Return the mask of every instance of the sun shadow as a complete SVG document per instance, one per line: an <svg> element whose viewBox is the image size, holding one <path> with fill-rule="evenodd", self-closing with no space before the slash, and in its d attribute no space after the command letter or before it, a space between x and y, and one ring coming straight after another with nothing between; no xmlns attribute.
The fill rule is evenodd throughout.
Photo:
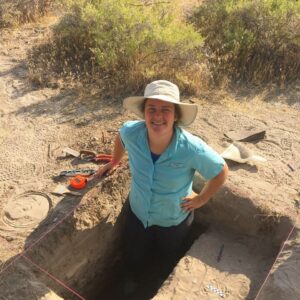
<svg viewBox="0 0 300 300"><path fill-rule="evenodd" d="M16 295L15 299L22 295L25 300L44 297L48 293L55 293L65 299L71 299L76 296L70 289L84 296L88 293L89 286L96 274L104 279L97 283L98 288L106 284L111 274L110 270L120 258L121 229L124 221L124 216L122 199L126 199L128 192L129 182L123 180L123 184L117 197L113 196L115 192L111 191L114 180L108 177L99 182L91 182L80 197L65 195L49 213L45 219L27 237L23 251L2 264L0 269L1 273L0 288L4 299L12 297ZM22 276L23 278L19 285L12 289L11 281ZM123 175L115 174L115 180L122 182ZM23 290L24 285L27 291Z"/></svg>

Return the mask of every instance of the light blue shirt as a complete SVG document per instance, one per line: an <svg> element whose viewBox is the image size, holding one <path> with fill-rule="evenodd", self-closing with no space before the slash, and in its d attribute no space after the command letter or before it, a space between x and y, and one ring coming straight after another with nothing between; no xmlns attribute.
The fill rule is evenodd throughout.
<svg viewBox="0 0 300 300"><path fill-rule="evenodd" d="M125 148L128 152L129 162L132 178L129 199L131 209L143 224L145 228L154 225L166 227L177 225L186 218L188 213L181 208L182 198L191 194L193 177L196 169L206 180L211 179L220 173L224 165L224 159L199 138L178 127L175 128L175 132L171 142L167 148L160 156L157 161L153 163L147 137L147 129L144 121L128 121L120 128L120 135Z"/></svg>

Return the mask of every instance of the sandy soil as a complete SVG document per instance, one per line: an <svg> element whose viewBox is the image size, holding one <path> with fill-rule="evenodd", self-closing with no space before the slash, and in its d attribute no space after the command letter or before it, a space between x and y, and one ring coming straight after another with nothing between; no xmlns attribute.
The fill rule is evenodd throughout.
<svg viewBox="0 0 300 300"><path fill-rule="evenodd" d="M68 185L68 180L57 177L61 171L77 168L97 168L95 164L83 162L73 157L65 157L62 150L67 147L77 150L84 149L107 153L111 152L111 141L120 125L135 116L123 111L120 101L116 99L99 100L100 90L94 87L80 90L61 88L36 88L28 80L26 53L29 48L43 40L50 30L55 19L48 18L39 24L25 26L19 30L5 33L1 41L0 60L0 207L0 299L61 299L59 289L51 284L34 264L41 265L53 274L58 274L78 291L86 282L77 278L78 273L86 272L94 262L92 258L96 251L106 253L106 246L100 243L95 250L95 244L83 243L89 239L99 239L98 230L104 235L99 238L110 246L116 241L112 235L128 191L130 177L126 160L112 176L99 182L94 182L82 193L82 197L66 196L56 196L51 193L59 183ZM258 299L300 299L299 280L300 235L298 221L300 209L300 110L300 87L296 85L287 90L280 90L275 93L267 89L265 93L258 94L250 90L239 90L235 93L216 91L204 92L199 99L185 99L198 103L200 110L196 122L188 129L203 139L221 153L232 142L223 135L230 130L258 128L266 130L266 137L255 143L243 143L254 153L266 158L268 162L257 164L246 164L230 163L230 178L224 187L204 210L195 218L200 222L205 219L213 226L198 238L156 295L156 299L254 299L259 292ZM289 238L276 260L281 244L290 234ZM56 226L59 222L69 224L58 230ZM70 228L76 232L76 239L69 232ZM222 247L222 256L216 261ZM67 299L72 296L62 296Z"/></svg>

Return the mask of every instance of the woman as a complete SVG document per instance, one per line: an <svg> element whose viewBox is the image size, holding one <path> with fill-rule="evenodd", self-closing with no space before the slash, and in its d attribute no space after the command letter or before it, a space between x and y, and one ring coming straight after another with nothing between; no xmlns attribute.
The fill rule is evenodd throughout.
<svg viewBox="0 0 300 300"><path fill-rule="evenodd" d="M127 226L127 236L130 240L129 247L130 258L133 263L138 263L144 259L148 249L152 246L167 258L174 259L187 235L193 219L193 211L205 205L224 182L227 176L228 170L226 163L218 154L200 139L184 130L179 126L188 126L195 120L197 113L197 105L180 102L179 89L175 84L164 80L158 80L147 85L144 96L130 97L124 100L123 106L145 120L126 122L121 128L114 144L113 160L99 169L95 175L102 176L105 172L114 168L119 162L127 150L132 178L131 187L129 198L130 209ZM192 191L192 182L196 169L207 181L201 192L197 194Z"/></svg>

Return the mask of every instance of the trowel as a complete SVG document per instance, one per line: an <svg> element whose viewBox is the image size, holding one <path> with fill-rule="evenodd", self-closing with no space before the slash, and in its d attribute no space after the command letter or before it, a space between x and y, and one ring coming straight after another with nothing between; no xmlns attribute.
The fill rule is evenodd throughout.
<svg viewBox="0 0 300 300"><path fill-rule="evenodd" d="M57 185L53 192L51 193L61 195L68 194L76 196L80 196L82 195L81 193L69 190L66 186L62 185Z"/></svg>

